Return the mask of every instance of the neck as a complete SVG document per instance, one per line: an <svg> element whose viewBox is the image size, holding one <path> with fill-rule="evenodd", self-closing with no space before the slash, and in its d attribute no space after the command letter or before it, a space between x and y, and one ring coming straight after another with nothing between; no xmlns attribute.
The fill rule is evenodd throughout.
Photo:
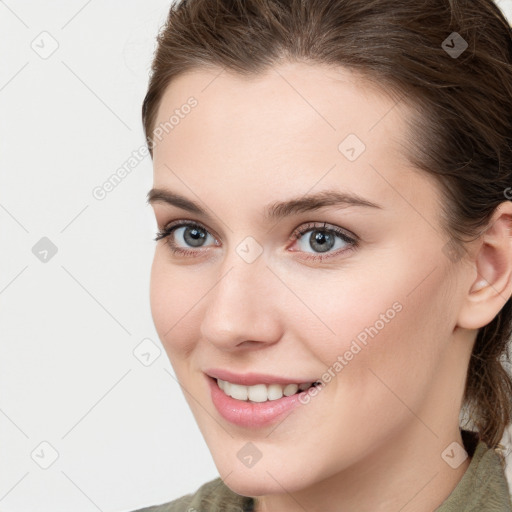
<svg viewBox="0 0 512 512"><path fill-rule="evenodd" d="M470 463L470 456L455 469L457 452L445 451L454 440L463 448L463 441L459 429L439 436L429 431L421 422L414 418L409 433L399 432L392 438L388 439L378 451L372 451L355 465L309 487L293 493L285 492L281 494L262 496L255 500L254 512L296 512L304 510L315 512L334 510L346 512L431 512L443 503L461 480ZM445 460L440 456L445 452Z"/></svg>

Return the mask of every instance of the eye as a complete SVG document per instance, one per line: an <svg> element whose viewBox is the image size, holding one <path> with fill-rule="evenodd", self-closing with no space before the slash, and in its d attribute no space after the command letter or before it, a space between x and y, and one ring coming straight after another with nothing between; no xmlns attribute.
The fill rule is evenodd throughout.
<svg viewBox="0 0 512 512"><path fill-rule="evenodd" d="M305 259L316 260L323 260L357 248L359 241L357 237L336 226L327 227L327 223L316 223L312 222L302 226L293 232L292 239L298 241L301 246L300 251L293 251L306 253ZM198 223L184 220L180 220L170 224L158 231L154 240L169 238L167 242L173 254L185 256L200 256L202 251L196 249L203 247L208 247L207 243L210 238L214 246L221 245L208 230ZM307 251L308 245L314 251ZM311 232L309 237L304 235Z"/></svg>
<svg viewBox="0 0 512 512"><path fill-rule="evenodd" d="M219 245L213 236L200 224L188 221L176 221L158 231L154 240L157 241L164 238L169 238L168 244L172 252L178 254L186 256L199 256L201 251L191 250L180 246L176 239L181 239L190 247L195 248L199 248L204 246L209 237L215 242L215 245Z"/></svg>
<svg viewBox="0 0 512 512"><path fill-rule="evenodd" d="M305 259L321 260L339 255L348 251L355 249L358 245L358 240L356 236L352 234L349 235L346 231L336 226L327 228L327 223L308 223L294 231L292 238L298 241L301 246L301 252L308 254ZM312 252L307 250L308 247L313 248ZM304 236L308 233L312 233L308 236ZM333 253L331 249L336 249Z"/></svg>

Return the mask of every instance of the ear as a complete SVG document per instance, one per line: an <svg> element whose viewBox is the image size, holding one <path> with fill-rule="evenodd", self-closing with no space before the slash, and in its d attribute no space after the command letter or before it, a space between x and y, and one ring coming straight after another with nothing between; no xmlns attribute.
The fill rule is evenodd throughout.
<svg viewBox="0 0 512 512"><path fill-rule="evenodd" d="M480 236L473 261L473 265L477 276L473 278L459 314L457 325L467 329L478 329L487 325L492 321L510 298L512 294L512 201L505 201L497 207L491 219L485 232Z"/></svg>

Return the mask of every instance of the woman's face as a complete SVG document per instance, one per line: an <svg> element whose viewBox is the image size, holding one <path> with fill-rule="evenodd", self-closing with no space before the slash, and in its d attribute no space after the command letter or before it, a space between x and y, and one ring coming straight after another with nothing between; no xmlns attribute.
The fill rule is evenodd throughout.
<svg viewBox="0 0 512 512"><path fill-rule="evenodd" d="M471 344L460 342L468 333L456 328L465 285L440 228L440 194L431 176L413 169L401 155L399 140L407 141L403 106L368 88L347 70L288 63L250 80L220 70L188 72L172 82L162 99L155 125L154 187L187 198L175 205L156 195L152 202L159 230L176 221L189 222L157 242L151 276L151 307L155 326L221 476L238 494L256 495L296 491L334 476L346 470L379 465L379 457L396 457L394 450L419 444L433 447L432 457L441 460L441 452L458 432L458 415ZM210 376L220 376L241 386L230 388L240 398L251 383L251 401L227 397ZM324 384L304 393L269 401L262 384L272 384L271 398L294 392L294 384L318 382ZM184 207L193 201L204 213ZM328 194L346 194L345 203Z"/></svg>

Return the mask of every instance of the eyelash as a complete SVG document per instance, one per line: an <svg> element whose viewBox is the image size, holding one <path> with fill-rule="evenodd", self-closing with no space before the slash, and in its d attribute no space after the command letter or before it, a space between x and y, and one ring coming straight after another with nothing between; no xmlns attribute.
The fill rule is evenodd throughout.
<svg viewBox="0 0 512 512"><path fill-rule="evenodd" d="M327 223L318 223L312 222L306 224L295 230L292 234L292 240L300 240L304 234L311 230L324 231L329 233L333 233L341 238L349 247L332 252L328 252L324 254L319 253L314 255L311 253L306 253L305 259L316 261L322 261L356 249L359 245L359 239L354 236L350 236L343 230L335 226L327 227ZM211 234L206 228L197 222L181 220L172 223L161 229L156 234L155 241L169 237L177 228L185 226L192 228L196 228ZM170 237L168 244L172 253L187 257L198 257L202 251L185 249L176 246ZM301 251L292 251L296 253Z"/></svg>

